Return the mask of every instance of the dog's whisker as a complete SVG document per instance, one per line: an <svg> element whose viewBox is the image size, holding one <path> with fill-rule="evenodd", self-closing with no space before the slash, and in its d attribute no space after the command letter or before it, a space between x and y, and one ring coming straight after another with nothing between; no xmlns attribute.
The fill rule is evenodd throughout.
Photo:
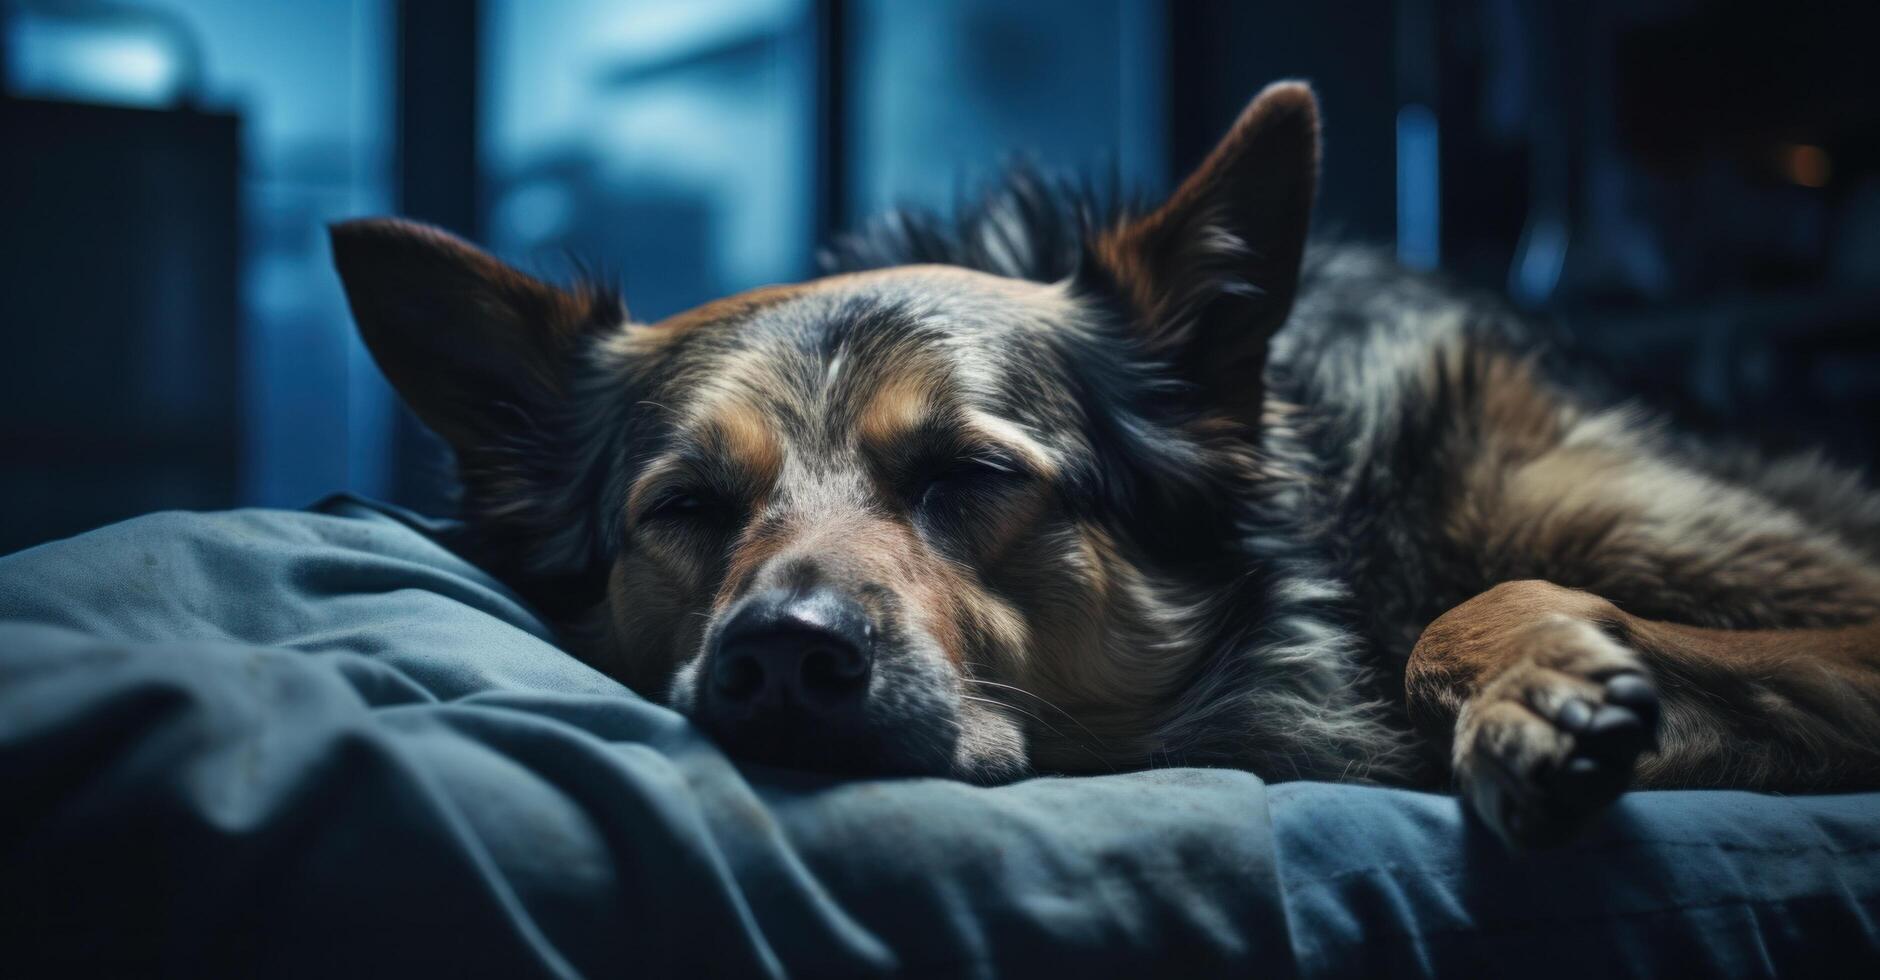
<svg viewBox="0 0 1880 980"><path fill-rule="evenodd" d="M1068 739L1063 732L1036 714L1025 709L1009 703L995 699L965 694L960 694L963 700L986 704L1010 710L1031 719L1044 727L1060 738Z"/></svg>
<svg viewBox="0 0 1880 980"><path fill-rule="evenodd" d="M1042 705L1055 711L1067 719L1100 745L1104 745L1104 740L1093 731L1072 713L1046 698L1036 693L1015 685L979 678L968 677L964 679L969 683L1008 690L1036 700Z"/></svg>
<svg viewBox="0 0 1880 980"><path fill-rule="evenodd" d="M1032 719L1062 737L1062 732L1052 726L1038 715L1023 708L998 699L967 694L961 694L960 697L964 700L1005 708Z"/></svg>
<svg viewBox="0 0 1880 980"><path fill-rule="evenodd" d="M1007 709L1031 719L1041 725L1059 738L1077 745L1099 763L1113 772L1118 771L1113 761L1086 743L1070 739L1060 730L1034 713L1005 701L964 694L960 697L965 700L983 703ZM1092 739L1097 737L1091 732ZM1097 739L1098 743L1102 744L1101 739Z"/></svg>

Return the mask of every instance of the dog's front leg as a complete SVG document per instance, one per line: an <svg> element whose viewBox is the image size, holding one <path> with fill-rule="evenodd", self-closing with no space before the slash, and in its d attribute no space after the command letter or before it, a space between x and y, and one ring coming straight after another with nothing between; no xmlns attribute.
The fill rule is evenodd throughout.
<svg viewBox="0 0 1880 980"><path fill-rule="evenodd" d="M1506 582L1452 609L1426 628L1407 665L1406 690L1411 718L1425 736L1449 745L1452 770L1466 799L1489 826L1512 845L1539 845L1564 839L1627 787L1639 756L1653 748L1659 714L1658 692L1645 658L1625 641L1627 619L1610 602L1593 595L1540 581Z"/></svg>
<svg viewBox="0 0 1880 980"><path fill-rule="evenodd" d="M1481 817L1509 842L1526 846L1560 840L1634 782L1651 787L1694 786L1796 792L1880 788L1880 623L1816 629L1719 630L1654 621L1627 614L1602 597L1544 582L1505 582L1450 610L1425 629L1407 665L1406 692L1411 719L1426 737L1447 742L1455 780Z"/></svg>

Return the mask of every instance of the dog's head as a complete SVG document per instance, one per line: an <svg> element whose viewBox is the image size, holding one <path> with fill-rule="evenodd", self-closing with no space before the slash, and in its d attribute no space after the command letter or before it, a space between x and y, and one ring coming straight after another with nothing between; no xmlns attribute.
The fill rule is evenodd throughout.
<svg viewBox="0 0 1880 980"><path fill-rule="evenodd" d="M633 324L609 295L539 283L444 234L400 221L361 221L334 228L335 255L364 339L404 399L456 450L470 524L529 595L560 612L573 646L602 668L693 716L738 754L826 768L1003 778L1032 768L1077 769L1142 762L1204 657L1248 625L1243 503L1259 482L1266 341L1287 316L1298 275L1318 162L1316 107L1306 87L1285 83L1262 92L1200 168L1160 207L1143 214L1027 232L1024 199L996 199L945 242L852 245L853 265L884 264L924 255L952 263L899 264L739 294L655 324Z"/></svg>

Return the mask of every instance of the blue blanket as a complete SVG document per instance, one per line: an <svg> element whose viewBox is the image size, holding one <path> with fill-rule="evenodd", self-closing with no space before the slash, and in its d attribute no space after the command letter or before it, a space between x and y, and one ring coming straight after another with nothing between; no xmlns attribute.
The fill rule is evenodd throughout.
<svg viewBox="0 0 1880 980"><path fill-rule="evenodd" d="M1791 799L1722 792L1634 793L1576 846L1510 856L1445 796L1326 784L1265 785L1245 772L1176 770L978 788L937 780L836 781L734 764L684 721L558 651L544 625L507 590L451 552L429 524L340 498L313 511L156 515L0 559L0 975L112 973L355 975L799 974L983 975L1047 969L1062 976L1522 972L1527 974L1869 972L1880 958L1880 794Z"/></svg>

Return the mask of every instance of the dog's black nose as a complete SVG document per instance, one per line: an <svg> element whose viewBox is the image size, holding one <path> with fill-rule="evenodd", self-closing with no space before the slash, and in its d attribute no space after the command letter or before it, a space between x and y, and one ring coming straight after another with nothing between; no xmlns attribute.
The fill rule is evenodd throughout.
<svg viewBox="0 0 1880 980"><path fill-rule="evenodd" d="M719 632L710 663L711 696L720 711L734 716L762 714L799 715L805 720L846 721L858 713L867 689L873 660L873 637L867 614L855 601L823 587L805 592L778 589L748 598Z"/></svg>

